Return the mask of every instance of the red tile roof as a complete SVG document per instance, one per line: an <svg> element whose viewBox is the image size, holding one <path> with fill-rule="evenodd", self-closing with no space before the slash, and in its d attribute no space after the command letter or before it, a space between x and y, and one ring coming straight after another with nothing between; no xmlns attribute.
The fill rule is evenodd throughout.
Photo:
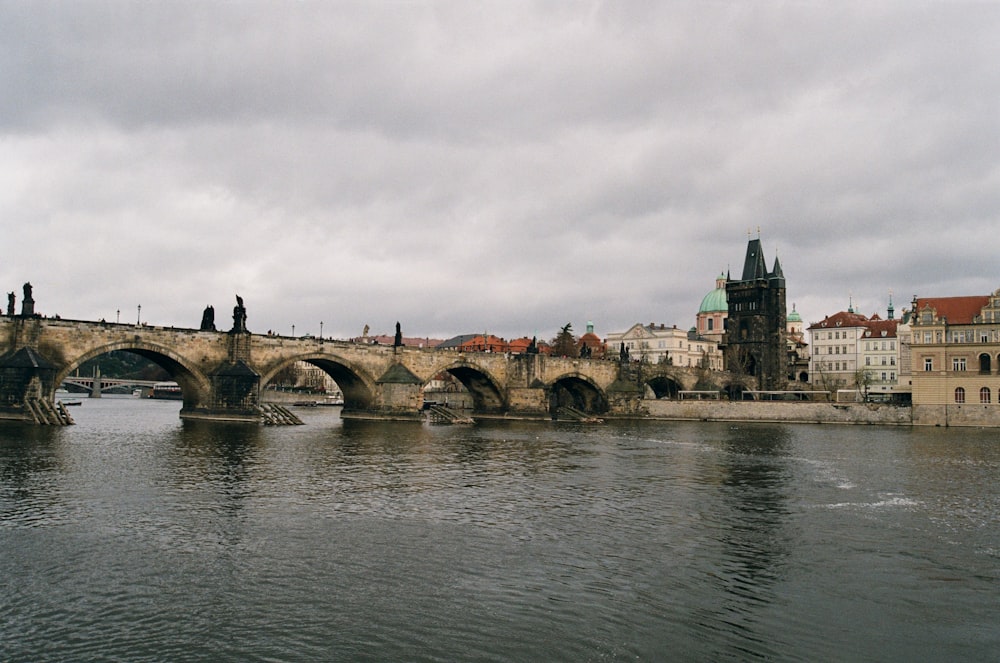
<svg viewBox="0 0 1000 663"><path fill-rule="evenodd" d="M489 335L485 337L482 335L477 335L467 340L460 345L459 349L463 351L470 351L507 352L509 348L505 340L493 335Z"/></svg>
<svg viewBox="0 0 1000 663"><path fill-rule="evenodd" d="M818 329L837 328L866 327L869 321L864 315L851 312L839 312L826 318L821 322L810 325L809 330Z"/></svg>
<svg viewBox="0 0 1000 663"><path fill-rule="evenodd" d="M531 339L527 337L524 337L512 340L508 344L509 351L516 354L522 354L526 352L531 343Z"/></svg>
<svg viewBox="0 0 1000 663"><path fill-rule="evenodd" d="M949 324L971 324L976 316L980 315L983 308L989 304L990 296L961 296L959 297L923 298L916 299L915 315L919 316L921 311L927 308L933 309L938 319L945 318Z"/></svg>
<svg viewBox="0 0 1000 663"><path fill-rule="evenodd" d="M888 320L876 319L876 316L869 320L865 327L870 332L870 336L866 336L866 338L895 338L897 335L898 320Z"/></svg>

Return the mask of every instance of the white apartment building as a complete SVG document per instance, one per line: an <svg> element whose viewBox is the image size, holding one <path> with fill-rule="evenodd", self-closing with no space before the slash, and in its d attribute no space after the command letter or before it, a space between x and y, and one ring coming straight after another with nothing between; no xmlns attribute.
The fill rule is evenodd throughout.
<svg viewBox="0 0 1000 663"><path fill-rule="evenodd" d="M874 315L869 321L859 345L864 379L863 385L867 388L868 393L888 393L894 391L899 383L899 362L900 348L897 335L898 320L883 320Z"/></svg>
<svg viewBox="0 0 1000 663"><path fill-rule="evenodd" d="M722 370L723 358L716 341L699 337L694 333L679 329L675 326L668 327L663 324L653 324L645 325L637 323L623 333L609 333L606 339L608 357L619 357L623 346L627 349L631 360L652 363L666 363L682 367L703 367L712 370Z"/></svg>
<svg viewBox="0 0 1000 663"><path fill-rule="evenodd" d="M859 366L858 342L863 338L866 328L867 317L849 310L826 317L823 321L809 326L811 351L809 366L810 383L821 389L829 391L856 387L856 377Z"/></svg>
<svg viewBox="0 0 1000 663"><path fill-rule="evenodd" d="M890 305L890 319L882 319L877 314L869 318L850 309L827 317L821 322L812 324L808 330L811 336L810 383L823 390L858 389L870 394L894 392L899 384L899 365L900 347L897 335L898 321L891 318L892 310Z"/></svg>

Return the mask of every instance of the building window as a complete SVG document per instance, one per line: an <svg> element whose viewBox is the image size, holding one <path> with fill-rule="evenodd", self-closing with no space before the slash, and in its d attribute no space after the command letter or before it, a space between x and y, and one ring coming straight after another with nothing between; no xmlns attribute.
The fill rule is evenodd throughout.
<svg viewBox="0 0 1000 663"><path fill-rule="evenodd" d="M991 359L990 355L984 353L979 356L980 370L978 371L982 374L989 374L991 371Z"/></svg>
<svg viewBox="0 0 1000 663"><path fill-rule="evenodd" d="M928 331L924 332L924 343L932 343L933 338L932 336L932 332Z"/></svg>
<svg viewBox="0 0 1000 663"><path fill-rule="evenodd" d="M954 394L955 403L965 403L965 391L963 387L956 387Z"/></svg>
<svg viewBox="0 0 1000 663"><path fill-rule="evenodd" d="M985 404L989 404L991 401L991 390L987 387L982 387L980 390L980 403Z"/></svg>
<svg viewBox="0 0 1000 663"><path fill-rule="evenodd" d="M953 360L953 364L952 371L966 371L966 358L962 357L954 357Z"/></svg>
<svg viewBox="0 0 1000 663"><path fill-rule="evenodd" d="M924 359L924 371L927 372L933 371L933 358L928 357Z"/></svg>

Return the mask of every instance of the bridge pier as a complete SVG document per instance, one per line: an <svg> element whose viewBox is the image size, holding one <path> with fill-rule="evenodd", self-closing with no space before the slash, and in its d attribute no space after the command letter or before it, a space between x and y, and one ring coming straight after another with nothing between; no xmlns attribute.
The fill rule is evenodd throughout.
<svg viewBox="0 0 1000 663"><path fill-rule="evenodd" d="M30 423L54 425L64 425L73 423L69 417L55 408L54 403L56 366L33 348L24 346L0 357L0 419Z"/></svg>
<svg viewBox="0 0 1000 663"><path fill-rule="evenodd" d="M224 364L209 376L211 385L207 400L207 407L188 407L187 398L180 414L181 418L252 423L262 422L262 410L259 403L260 375L241 360L235 360Z"/></svg>
<svg viewBox="0 0 1000 663"><path fill-rule="evenodd" d="M370 419L396 421L423 421L422 403L423 405L422 391L423 381L412 372L400 363L393 363L375 382L374 399L369 408L345 407L341 414L343 419Z"/></svg>
<svg viewBox="0 0 1000 663"><path fill-rule="evenodd" d="M547 418L551 417L550 398L548 391L543 387L513 387L508 390L508 411L511 415L532 418Z"/></svg>
<svg viewBox="0 0 1000 663"><path fill-rule="evenodd" d="M100 368L95 366L95 370L89 398L101 398L102 392L102 385L101 383Z"/></svg>

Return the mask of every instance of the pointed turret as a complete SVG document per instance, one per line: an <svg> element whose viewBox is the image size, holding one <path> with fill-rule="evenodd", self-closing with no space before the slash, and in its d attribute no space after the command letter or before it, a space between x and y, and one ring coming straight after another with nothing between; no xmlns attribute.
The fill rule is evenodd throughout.
<svg viewBox="0 0 1000 663"><path fill-rule="evenodd" d="M768 274L762 251L760 239L749 240L742 277L742 281L749 281L767 278Z"/></svg>
<svg viewBox="0 0 1000 663"><path fill-rule="evenodd" d="M774 264L774 268L769 276L770 280L781 287L784 287L785 278L778 258L776 254Z"/></svg>

